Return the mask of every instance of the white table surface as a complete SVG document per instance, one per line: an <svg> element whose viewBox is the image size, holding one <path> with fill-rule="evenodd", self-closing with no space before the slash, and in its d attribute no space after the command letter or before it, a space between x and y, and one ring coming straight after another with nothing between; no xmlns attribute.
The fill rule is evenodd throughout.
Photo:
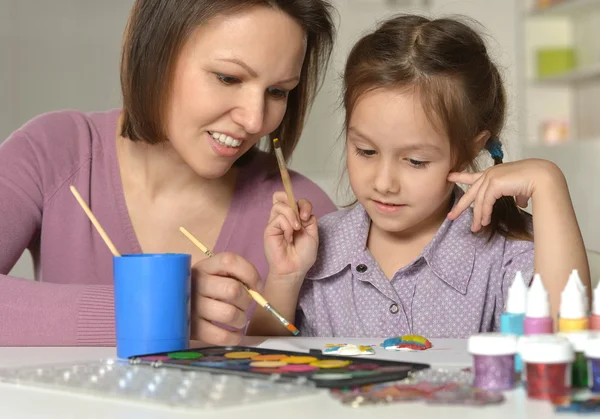
<svg viewBox="0 0 600 419"><path fill-rule="evenodd" d="M375 417L384 418L412 417L422 419L458 418L465 419L507 419L533 418L538 419L557 418L570 419L582 416L567 414L555 414L554 409L549 402L527 400L522 388L505 393L506 400L502 405L481 407L453 406L429 406L421 402L406 402L357 408L344 406L329 395L327 391L314 395L286 400L258 403L237 408L226 408L208 411L165 408L138 403L118 401L96 397L0 384L0 418L21 419L43 418L116 419L144 418L153 419L172 419L205 417L218 418L233 418L241 415L245 419L263 419L272 418L283 419L344 416L344 419ZM0 368L39 365L44 364L95 360L116 357L115 348L63 347L44 348L39 347L1 347L0 352ZM434 346L431 350L416 352L391 352L376 347L376 358L428 363L438 367L466 367L471 365L471 358L466 351L466 340L432 339ZM285 350L307 351L312 348L321 349L328 343L343 343L380 344L382 339L292 338L264 338L252 337L245 340L244 345Z"/></svg>

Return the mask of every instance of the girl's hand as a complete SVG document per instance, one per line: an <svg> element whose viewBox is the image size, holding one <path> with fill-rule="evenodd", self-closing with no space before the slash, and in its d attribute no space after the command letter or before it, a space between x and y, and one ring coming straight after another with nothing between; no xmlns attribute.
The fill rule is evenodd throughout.
<svg viewBox="0 0 600 419"><path fill-rule="evenodd" d="M302 282L306 273L315 262L319 243L317 221L316 217L312 213L312 205L307 199L299 199L298 204L300 220L294 210L288 205L287 196L282 190L273 194L273 204L269 221L264 233L265 253L270 267L269 278L276 277L287 278Z"/></svg>
<svg viewBox="0 0 600 419"><path fill-rule="evenodd" d="M500 164L478 173L452 172L447 176L449 182L466 184L471 186L450 212L447 217L452 220L456 219L459 215L473 204L473 223L471 229L475 233L490 223L494 203L503 196L514 197L518 206L524 208L528 207L528 201L541 191L547 191L551 193L552 188L564 187L565 181L561 171L553 162L537 159L528 159L520 161Z"/></svg>

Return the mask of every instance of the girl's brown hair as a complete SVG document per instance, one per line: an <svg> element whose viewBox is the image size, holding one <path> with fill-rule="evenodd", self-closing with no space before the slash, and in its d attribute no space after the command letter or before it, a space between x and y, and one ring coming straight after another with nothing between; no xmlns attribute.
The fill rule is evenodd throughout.
<svg viewBox="0 0 600 419"><path fill-rule="evenodd" d="M323 79L332 50L334 38L333 9L329 2L324 0L136 0L125 31L121 61L121 81L123 100L123 121L121 135L135 141L143 141L153 144L167 141L165 130L165 105L172 84L175 64L183 45L194 31L201 25L217 15L237 13L258 6L267 7L283 11L297 21L306 33L306 53L298 86L289 93L286 113L280 125L272 134L280 139L282 151L286 160L290 157L299 140L307 114ZM275 170L277 166L274 151L270 142L266 146L270 154L269 168ZM235 163L239 165L250 159L254 153L249 152Z"/></svg>
<svg viewBox="0 0 600 419"><path fill-rule="evenodd" d="M455 170L466 166L477 171L475 161L478 151L475 141L478 135L486 131L490 134L486 148L497 149L506 114L506 96L502 79L497 67L489 57L484 41L478 33L466 24L454 19L431 19L414 15L399 15L380 24L376 30L362 38L352 49L345 67L343 101L346 112L345 125L347 129L351 113L359 97L369 91L382 88L413 88L419 92L424 109L434 125L443 127L450 141ZM509 238L531 240L532 236L522 212L511 197L503 197L494 204L491 223L485 229L490 238L497 233ZM494 153L494 164L502 163L501 153Z"/></svg>

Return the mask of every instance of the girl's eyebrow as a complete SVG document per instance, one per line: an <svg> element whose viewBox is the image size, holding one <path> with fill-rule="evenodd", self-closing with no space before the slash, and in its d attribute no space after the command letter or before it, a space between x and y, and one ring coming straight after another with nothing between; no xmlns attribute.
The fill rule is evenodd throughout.
<svg viewBox="0 0 600 419"><path fill-rule="evenodd" d="M442 154L442 150L437 146L432 144L424 143L415 143L413 144L407 144L400 147L399 146L399 150L404 151L429 151ZM348 127L348 133L351 133L371 143L374 143L368 136L355 127Z"/></svg>

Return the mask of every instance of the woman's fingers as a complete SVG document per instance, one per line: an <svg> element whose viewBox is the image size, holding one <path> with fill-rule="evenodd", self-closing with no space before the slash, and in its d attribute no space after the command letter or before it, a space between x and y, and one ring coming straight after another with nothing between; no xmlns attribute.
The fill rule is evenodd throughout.
<svg viewBox="0 0 600 419"><path fill-rule="evenodd" d="M231 278L211 275L207 275L195 279L193 290L195 295L215 300L219 300L230 304L235 308L242 310L246 310L251 305L252 300L247 291L239 281ZM208 315L213 320L217 320L212 318L217 315Z"/></svg>
<svg viewBox="0 0 600 419"><path fill-rule="evenodd" d="M200 318L212 322L217 322L237 329L241 329L245 327L247 322L247 316L245 312L232 304L206 297L199 297L194 304L193 314L195 318Z"/></svg>
<svg viewBox="0 0 600 419"><path fill-rule="evenodd" d="M239 344L242 338L242 332L238 330L228 330L214 324L206 320L199 318L191 322L191 336L192 340L199 340L207 344L223 346L234 346Z"/></svg>
<svg viewBox="0 0 600 419"><path fill-rule="evenodd" d="M193 266L193 274L198 280L202 280L205 275L225 277L236 279L246 284L249 288L256 289L260 282L260 276L254 265L242 257L234 253L224 252L200 261Z"/></svg>

